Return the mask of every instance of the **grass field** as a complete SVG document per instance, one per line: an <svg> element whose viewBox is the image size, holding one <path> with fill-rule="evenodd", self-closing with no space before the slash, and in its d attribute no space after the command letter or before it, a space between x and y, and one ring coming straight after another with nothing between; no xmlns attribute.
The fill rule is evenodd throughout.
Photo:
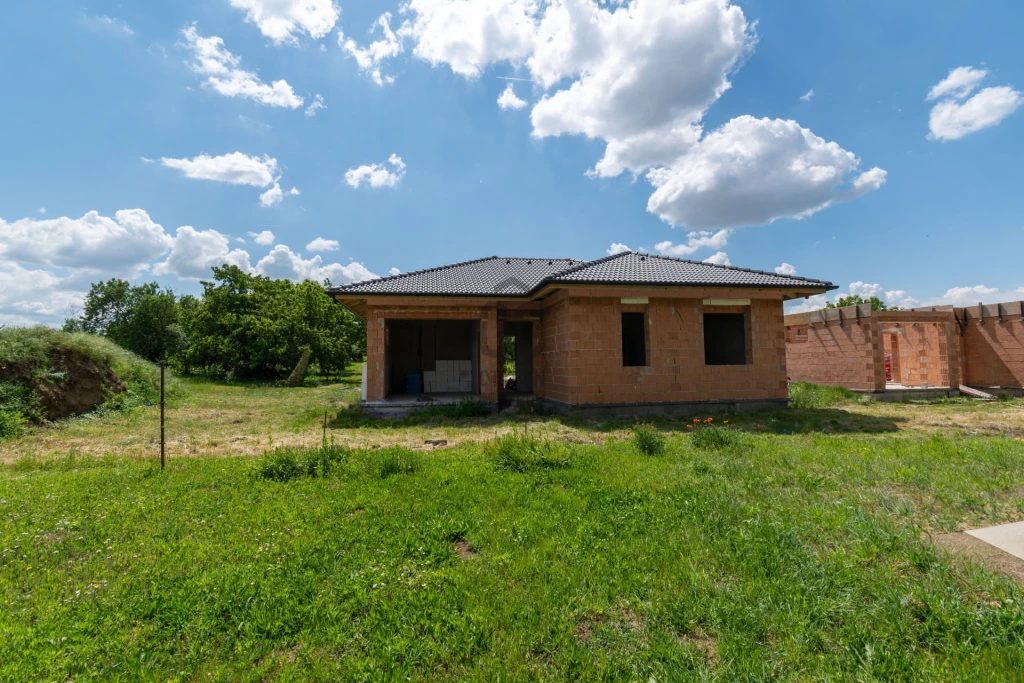
<svg viewBox="0 0 1024 683"><path fill-rule="evenodd" d="M185 381L189 394L168 411L169 465L162 474L155 463L157 430L152 409L72 421L0 446L0 680L809 680L1018 680L1024 667L1024 590L1012 581L932 545L929 534L1024 519L1024 400L877 406L825 394L802 400L810 407L767 415L729 417L723 432L694 433L692 421L668 420L654 424L667 439L659 456L638 451L630 420L592 422L510 415L451 420L439 415L395 423L367 423L346 406L357 397L351 376L343 383L295 389ZM330 467L281 470L291 455L322 443L324 410L329 412ZM448 448L424 446L427 438L449 439Z"/></svg>

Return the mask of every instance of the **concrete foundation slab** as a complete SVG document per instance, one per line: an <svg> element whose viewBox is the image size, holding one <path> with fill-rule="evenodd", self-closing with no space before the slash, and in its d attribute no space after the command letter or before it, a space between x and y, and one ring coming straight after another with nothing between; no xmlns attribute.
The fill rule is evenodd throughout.
<svg viewBox="0 0 1024 683"><path fill-rule="evenodd" d="M477 394L464 392L441 392L443 393L417 394L393 394L383 401L363 401L359 404L362 410L366 414L378 417L391 418L403 417L416 410L421 410L433 406L457 403L468 400L479 401L481 397ZM484 403L490 407L497 410L497 402Z"/></svg>
<svg viewBox="0 0 1024 683"><path fill-rule="evenodd" d="M959 388L943 388L937 387L921 388L907 387L903 385L895 385L889 384L884 392L856 392L863 394L866 400L877 402L903 402L919 400L931 400L939 398L955 397L960 396Z"/></svg>
<svg viewBox="0 0 1024 683"><path fill-rule="evenodd" d="M1024 521L968 531L966 533L1016 557L1024 560Z"/></svg>

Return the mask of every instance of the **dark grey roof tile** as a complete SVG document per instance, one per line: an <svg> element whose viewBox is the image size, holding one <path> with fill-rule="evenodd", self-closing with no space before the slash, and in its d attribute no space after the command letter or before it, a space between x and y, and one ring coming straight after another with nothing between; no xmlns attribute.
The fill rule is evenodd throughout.
<svg viewBox="0 0 1024 683"><path fill-rule="evenodd" d="M538 259L491 257L335 287L329 290L332 294L348 295L527 296L546 283L658 285L743 287L783 287L806 286L828 289L835 289L831 283L799 277L630 252L619 254L588 262L570 259Z"/></svg>

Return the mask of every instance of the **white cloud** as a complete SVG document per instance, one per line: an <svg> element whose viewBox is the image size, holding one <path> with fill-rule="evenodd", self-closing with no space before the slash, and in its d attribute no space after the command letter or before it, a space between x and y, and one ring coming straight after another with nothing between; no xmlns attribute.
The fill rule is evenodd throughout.
<svg viewBox="0 0 1024 683"><path fill-rule="evenodd" d="M146 269L149 262L165 253L171 247L172 238L141 209L119 210L113 218L102 216L95 211L89 212L80 218L22 219L9 224L0 218L0 260L49 267L80 269L91 272L116 272L134 277Z"/></svg>
<svg viewBox="0 0 1024 683"><path fill-rule="evenodd" d="M262 206L269 207L277 204L281 202L286 194L290 196L295 196L301 194L297 188L293 187L290 191L284 192L278 183L274 183L269 189L260 195L260 201Z"/></svg>
<svg viewBox="0 0 1024 683"><path fill-rule="evenodd" d="M866 298L877 295L890 307L898 307L902 309L947 306L963 307L976 305L980 302L990 304L1021 300L1024 296L1024 287L1008 291L983 285L951 287L944 294L923 299L912 296L906 290L885 290L878 284L856 282L850 284L849 293L833 292L830 297L823 295L812 296L807 301L797 304L789 304L786 309L786 313L800 313L824 308L829 298L834 302L851 294L856 294Z"/></svg>
<svg viewBox="0 0 1024 683"><path fill-rule="evenodd" d="M396 276L402 274L402 271L396 267L392 267L389 271L389 276Z"/></svg>
<svg viewBox="0 0 1024 683"><path fill-rule="evenodd" d="M399 37L411 37L415 42L414 55L434 65L447 64L454 73L471 78L477 77L488 64L501 61L521 62L529 56L535 44L536 16L539 9L539 0L409 0L403 7L403 12L414 16L398 30Z"/></svg>
<svg viewBox="0 0 1024 683"><path fill-rule="evenodd" d="M930 138L944 141L957 140L971 133L997 125L1024 104L1024 94L1006 86L984 88L965 102L960 102L950 99L944 100L935 105L931 111L929 121Z"/></svg>
<svg viewBox="0 0 1024 683"><path fill-rule="evenodd" d="M319 110L326 109L326 105L324 104L324 100L322 96L318 94L316 94L313 100L304 112L307 117L314 117Z"/></svg>
<svg viewBox="0 0 1024 683"><path fill-rule="evenodd" d="M256 245L267 246L273 244L275 240L275 235L272 231L266 230L258 233L252 232L247 233L253 240Z"/></svg>
<svg viewBox="0 0 1024 683"><path fill-rule="evenodd" d="M792 265L788 263L784 262L773 270L774 272L781 275L791 276L795 276L797 273L797 269Z"/></svg>
<svg viewBox="0 0 1024 683"><path fill-rule="evenodd" d="M297 281L309 279L318 282L329 280L333 285L379 278L367 269L362 263L352 262L347 265L335 263L324 265L319 254L310 259L303 259L301 255L292 252L287 246L277 245L257 263L256 271L267 277Z"/></svg>
<svg viewBox="0 0 1024 683"><path fill-rule="evenodd" d="M911 296L904 290L893 290L885 292L884 300L890 307L895 306L902 309L918 307L921 303L919 300Z"/></svg>
<svg viewBox="0 0 1024 683"><path fill-rule="evenodd" d="M47 209L45 207L41 207L38 209L38 213L46 215L45 214L47 213Z"/></svg>
<svg viewBox="0 0 1024 683"><path fill-rule="evenodd" d="M646 177L656 189L648 201L648 210L673 225L707 228L721 228L763 224L782 218L804 218L839 201L853 198L880 187L885 182L886 171L875 168L856 176L860 159L833 142L827 142L793 121L764 119L740 116L704 137L696 147L672 166L652 169Z"/></svg>
<svg viewBox="0 0 1024 683"><path fill-rule="evenodd" d="M502 61L529 69L532 81L546 91L531 111L534 138L579 134L605 142L604 155L588 173L608 178L629 171L636 176L648 172L647 179L656 187L647 208L670 223L697 228L720 228L768 222L781 217L805 217L841 199L850 199L882 185L886 173L879 168L857 177L858 158L834 144L825 142L794 122L772 122L740 116L706 137L701 124L705 111L731 87L730 76L754 47L756 37L741 8L725 0L408 0L402 11L410 17L396 33L414 42L413 54L435 65L444 64L467 78L478 77L486 66ZM775 187L763 189L760 178L771 169ZM720 207L727 209L724 219L715 215ZM742 164L750 162L756 170L748 173ZM779 133L784 139L779 143L770 139Z"/></svg>
<svg viewBox="0 0 1024 683"><path fill-rule="evenodd" d="M331 240L320 237L318 237L306 245L306 250L313 252L338 251L339 247L339 242L335 240Z"/></svg>
<svg viewBox="0 0 1024 683"><path fill-rule="evenodd" d="M406 165L396 154L392 154L386 163L365 165L350 169L345 173L345 180L348 185L354 188L358 188L365 182L374 188L387 187L394 187L401 181L405 174Z"/></svg>
<svg viewBox="0 0 1024 683"><path fill-rule="evenodd" d="M390 25L392 16L390 12L386 12L378 18L374 25L375 29L379 28L383 37L366 47L361 47L351 38L346 39L343 33L339 31L338 36L338 43L341 48L355 59L360 70L369 75L377 85L391 84L395 80L394 76L382 74L382 67L387 60L399 54L402 50L402 42L392 29Z"/></svg>
<svg viewBox="0 0 1024 683"><path fill-rule="evenodd" d="M229 238L214 230L196 231L192 226L181 226L177 230L171 251L166 260L155 265L153 269L154 274L174 274L180 278L194 280L211 277L211 268L227 264L236 266L247 272L251 270L248 253L240 249L230 249Z"/></svg>
<svg viewBox="0 0 1024 683"><path fill-rule="evenodd" d="M729 229L723 229L716 232L706 231L696 231L688 233L688 240L686 244L674 244L670 241L664 241L655 245L655 250L665 256L680 257L692 255L702 248L715 249L720 249L726 246L727 242L733 231Z"/></svg>
<svg viewBox="0 0 1024 683"><path fill-rule="evenodd" d="M123 36L134 36L135 32L127 22L118 18L101 15L92 17L85 17L85 22L90 26L99 29L110 31Z"/></svg>
<svg viewBox="0 0 1024 683"><path fill-rule="evenodd" d="M527 106L527 102L516 95L513 85L510 81L505 89L497 99L497 103L500 109L505 110L519 110Z"/></svg>
<svg viewBox="0 0 1024 683"><path fill-rule="evenodd" d="M208 180L258 187L267 187L274 183L279 177L277 161L265 154L261 156L248 156L240 152L235 152L215 157L203 154L191 159L162 158L161 163L165 166L180 171L188 178Z"/></svg>
<svg viewBox="0 0 1024 683"><path fill-rule="evenodd" d="M818 295L813 295L798 303L795 302L787 305L785 312L788 314L803 313L821 309L827 305L828 301L827 295L822 294Z"/></svg>
<svg viewBox="0 0 1024 683"><path fill-rule="evenodd" d="M23 325L41 322L59 322L69 309L81 306L86 293L70 288L66 280L46 270L29 270L14 262L0 261L0 324L14 324Z"/></svg>
<svg viewBox="0 0 1024 683"><path fill-rule="evenodd" d="M189 65L194 72L206 78L204 83L219 93L228 97L239 97L251 99L265 105L295 109L303 105L304 100L295 94L291 86L283 79L266 84L255 73L238 68L241 59L224 48L223 40L217 36L205 37L198 35L196 27L192 25L182 30L186 45L191 51L194 59Z"/></svg>
<svg viewBox="0 0 1024 683"><path fill-rule="evenodd" d="M962 306L974 305L980 302L996 302L996 295L1002 296L998 288L988 287L984 285L956 287L948 289L946 293L936 300L943 303Z"/></svg>
<svg viewBox="0 0 1024 683"><path fill-rule="evenodd" d="M727 253L720 251L702 260L706 263L723 266L730 266L731 264Z"/></svg>
<svg viewBox="0 0 1024 683"><path fill-rule="evenodd" d="M156 163L155 162L155 160L141 155L140 159L143 163L150 164Z"/></svg>
<svg viewBox="0 0 1024 683"><path fill-rule="evenodd" d="M640 0L611 10L590 0L562 0L548 5L538 29L537 48L527 62L534 78L547 89L567 78L574 79L569 86L539 100L531 115L536 138L573 133L607 141L606 154L593 171L599 176L614 176L628 169L638 174L649 167L672 162L699 138L697 126L705 110L730 87L728 76L755 41L741 9L723 0Z"/></svg>
<svg viewBox="0 0 1024 683"><path fill-rule="evenodd" d="M810 101L814 95L814 89L812 88L804 94L800 96L800 100L806 102Z"/></svg>
<svg viewBox="0 0 1024 683"><path fill-rule="evenodd" d="M850 284L848 289L851 295L859 296L865 299L877 296L881 298L884 292L882 285L876 283L872 284L858 281Z"/></svg>
<svg viewBox="0 0 1024 683"><path fill-rule="evenodd" d="M213 157L205 154L189 159L161 158L162 165L180 171L188 178L214 181L238 185L244 185L268 189L259 196L261 205L269 207L281 202L286 195L292 196L299 195L300 191L294 187L286 192L279 186L280 173L278 167L277 160L266 155L260 156L248 156L238 151L224 155Z"/></svg>
<svg viewBox="0 0 1024 683"><path fill-rule="evenodd" d="M947 77L931 88L926 98L929 101L947 97L961 99L972 93L988 75L988 71L967 66L951 69Z"/></svg>
<svg viewBox="0 0 1024 683"><path fill-rule="evenodd" d="M606 251L607 255L614 255L618 254L632 251L628 246L622 243L612 243Z"/></svg>
<svg viewBox="0 0 1024 683"><path fill-rule="evenodd" d="M256 24L263 35L279 46L283 43L296 44L298 35L307 34L314 40L326 36L333 28L340 14L340 7L332 0L230 0L231 6L246 11L246 20Z"/></svg>

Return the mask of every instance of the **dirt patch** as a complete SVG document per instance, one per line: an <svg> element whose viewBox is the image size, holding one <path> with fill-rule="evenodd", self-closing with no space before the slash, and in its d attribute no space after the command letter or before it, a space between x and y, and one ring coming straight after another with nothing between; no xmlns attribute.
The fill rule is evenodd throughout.
<svg viewBox="0 0 1024 683"><path fill-rule="evenodd" d="M679 643L692 645L702 652L709 668L715 668L719 660L717 649L717 644L714 638L702 633L698 633L681 637L677 639Z"/></svg>
<svg viewBox="0 0 1024 683"><path fill-rule="evenodd" d="M50 532L35 538L36 545L49 546L77 536L78 535L70 532Z"/></svg>
<svg viewBox="0 0 1024 683"><path fill-rule="evenodd" d="M98 407L111 395L123 392L125 388L118 377L108 366L98 364L91 358L78 350L59 348L52 351L45 366L41 367L28 363L0 366L0 380L22 384L32 390L38 397L42 413L46 420L53 421L91 411Z"/></svg>
<svg viewBox="0 0 1024 683"><path fill-rule="evenodd" d="M1024 561L1004 551L981 540L962 532L951 533L931 536L931 540L941 547L955 554L973 559L991 571L1004 573L1012 578L1020 584L1024 586Z"/></svg>
<svg viewBox="0 0 1024 683"><path fill-rule="evenodd" d="M622 621L626 626L633 630L639 630L642 626L642 624L635 612L628 608L623 608L621 611Z"/></svg>
<svg viewBox="0 0 1024 683"><path fill-rule="evenodd" d="M585 622L578 625L574 628L574 634L578 642L585 644L591 640L593 636L593 628L589 622Z"/></svg>
<svg viewBox="0 0 1024 683"><path fill-rule="evenodd" d="M469 542L464 540L459 540L454 545L455 550L461 560L470 560L478 556L478 552L474 550Z"/></svg>

